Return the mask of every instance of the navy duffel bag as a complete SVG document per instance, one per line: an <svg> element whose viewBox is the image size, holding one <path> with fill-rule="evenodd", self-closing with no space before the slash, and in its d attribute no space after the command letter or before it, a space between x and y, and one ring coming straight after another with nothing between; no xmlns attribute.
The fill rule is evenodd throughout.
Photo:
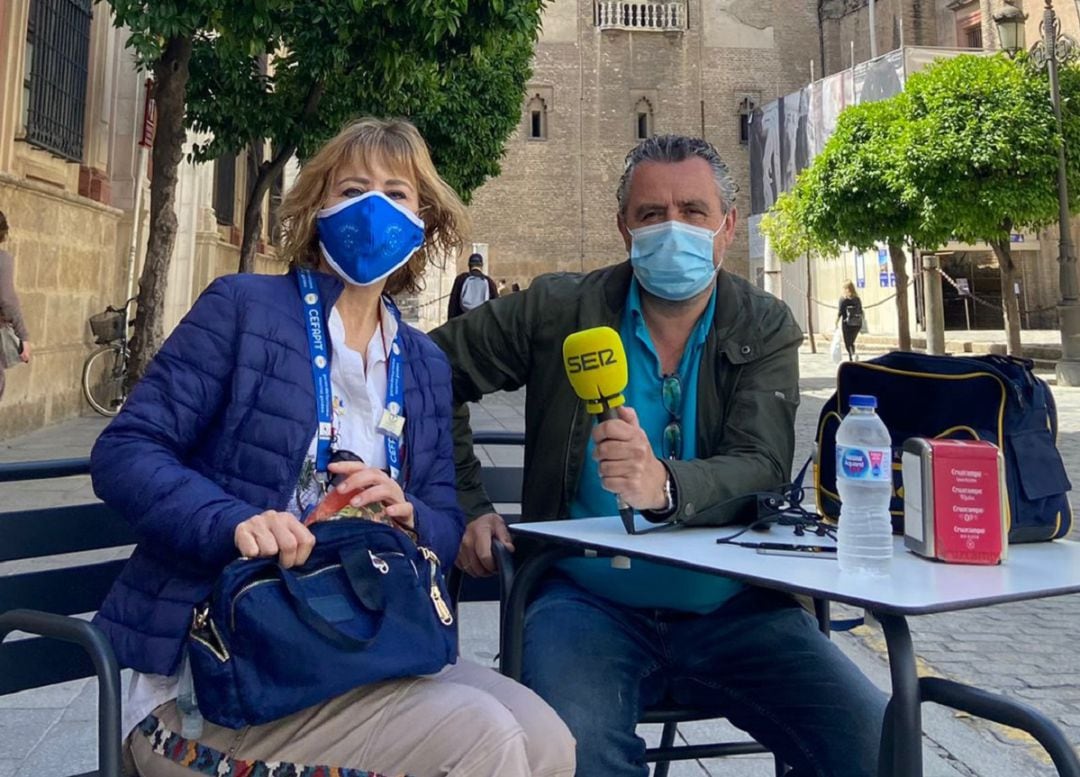
<svg viewBox="0 0 1080 777"><path fill-rule="evenodd" d="M456 635L440 564L433 551L417 546L401 531L373 521L351 519L313 524L316 544L304 565L286 570L274 558L242 559L231 562L221 573L209 602L196 610L188 641L192 675L200 713L215 724L234 729L270 722L368 683L436 672L457 659Z"/></svg>
<svg viewBox="0 0 1080 777"><path fill-rule="evenodd" d="M910 437L988 440L1001 448L1004 457L1008 497L1009 541L1015 543L1051 540L1066 536L1072 525L1072 513L1067 494L1071 487L1056 442L1058 430L1055 401L1046 382L1033 374L1031 361L1001 356L950 357L896 351L864 362L844 362L838 370L837 391L822 409L817 430L818 455L814 474L819 511L826 517L839 518L840 502L836 486L835 436L852 394L870 394L878 398L877 412L889 430L892 442L894 491L891 506L894 530L901 534L904 510L901 471L901 445Z"/></svg>

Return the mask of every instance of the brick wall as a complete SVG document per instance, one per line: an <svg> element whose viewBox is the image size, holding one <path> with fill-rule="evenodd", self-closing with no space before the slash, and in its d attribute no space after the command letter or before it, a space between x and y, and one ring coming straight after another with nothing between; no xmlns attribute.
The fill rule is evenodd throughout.
<svg viewBox="0 0 1080 777"><path fill-rule="evenodd" d="M682 32L652 32L596 29L592 0L555 0L546 10L544 33L537 47L530 90L522 104L541 88L549 96L546 140L529 140L526 115L508 143L500 175L476 192L471 210L474 220L473 241L488 244L488 270L491 275L524 285L542 272L587 270L624 259L625 249L616 228L615 192L626 153L635 145L636 107L644 96L653 108L653 132L702 135L714 143L729 164L741 190L740 204L748 207L748 150L738 140L738 105L743 94L751 93L763 102L796 89L809 81L809 60L818 56L815 0L688 0L688 28ZM745 274L748 250L746 230L741 224L725 266Z"/></svg>

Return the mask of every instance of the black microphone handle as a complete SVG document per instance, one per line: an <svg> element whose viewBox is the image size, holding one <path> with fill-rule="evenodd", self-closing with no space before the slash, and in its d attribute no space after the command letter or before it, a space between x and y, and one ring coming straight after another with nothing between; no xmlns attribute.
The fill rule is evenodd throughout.
<svg viewBox="0 0 1080 777"><path fill-rule="evenodd" d="M633 509L624 501L620 495L616 494L617 503L620 515L626 525L633 525ZM604 408L598 416L597 423L601 423L605 421L618 419L617 408L609 406L605 401Z"/></svg>

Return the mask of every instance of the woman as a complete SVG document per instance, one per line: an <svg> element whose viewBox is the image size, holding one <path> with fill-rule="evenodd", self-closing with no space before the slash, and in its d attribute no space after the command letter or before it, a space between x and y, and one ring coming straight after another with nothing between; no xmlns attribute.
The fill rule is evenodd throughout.
<svg viewBox="0 0 1080 777"><path fill-rule="evenodd" d="M842 328L843 342L848 354L849 360L856 360L855 347L855 342L863 324L863 311L861 301L852 282L848 280L842 285L842 296L839 301L837 322Z"/></svg>
<svg viewBox="0 0 1080 777"><path fill-rule="evenodd" d="M325 490L319 468L328 448L356 453L362 461L338 461L326 467L341 493L357 492L352 505L383 503L390 519L449 564L456 558L464 524L456 499L452 456L450 369L443 355L426 336L401 322L388 295L417 288L430 255L451 255L460 247L466 215L461 202L435 170L421 135L407 122L364 119L343 130L306 164L282 205L283 251L293 268L286 276L236 275L219 279L206 290L163 347L115 421L104 431L91 454L95 493L131 520L143 538L96 619L115 645L120 661L136 670L125 711L129 763L145 777L192 774L180 761L197 760L205 773L236 773L252 762L287 762L298 772L319 767L416 775L572 775L574 740L552 711L533 693L490 670L462 661L433 676L370 684L268 724L237 731L204 722L196 743L185 740L176 701L185 638L194 605L205 598L225 564L239 556L277 558L284 567L304 563L316 540L302 522ZM318 431L313 352L324 335L329 341L332 395L329 447ZM310 307L322 308L325 332L308 327ZM395 375L403 375L402 402L394 402Z"/></svg>
<svg viewBox="0 0 1080 777"><path fill-rule="evenodd" d="M20 303L14 285L14 259L10 253L0 248L0 326L10 326L21 343L20 360L25 363L29 363L31 351L28 332L22 315ZM8 221L4 213L0 210L0 246L5 242L9 231ZM3 395L5 386L5 368L13 365L0 363L0 399Z"/></svg>

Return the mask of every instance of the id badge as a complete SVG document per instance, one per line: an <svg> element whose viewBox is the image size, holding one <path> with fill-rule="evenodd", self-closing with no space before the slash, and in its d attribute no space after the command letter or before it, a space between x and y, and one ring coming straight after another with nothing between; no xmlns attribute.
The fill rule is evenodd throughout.
<svg viewBox="0 0 1080 777"><path fill-rule="evenodd" d="M405 420L404 416L393 412L389 409L384 409L383 413L377 426L377 431L381 434L385 436L400 440L404 430Z"/></svg>

